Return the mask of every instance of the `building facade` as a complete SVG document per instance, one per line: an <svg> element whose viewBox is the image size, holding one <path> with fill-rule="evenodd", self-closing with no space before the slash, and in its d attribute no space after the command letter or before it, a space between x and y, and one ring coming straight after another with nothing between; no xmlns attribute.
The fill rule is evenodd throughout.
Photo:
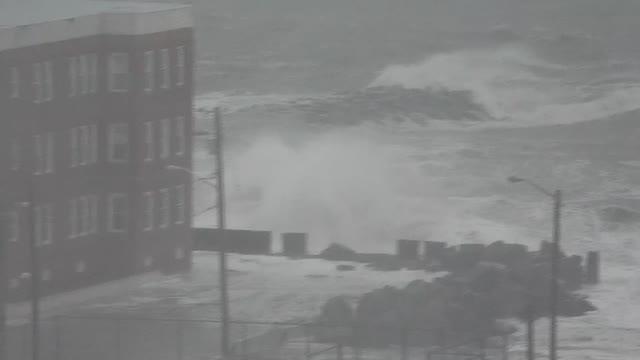
<svg viewBox="0 0 640 360"><path fill-rule="evenodd" d="M166 4L78 1L76 5L62 10L45 5L35 14L14 5L15 18L0 8L0 74L0 170L3 197L9 203L7 240L7 295L10 302L29 298L30 276L40 276L43 293L48 294L75 289L150 271L174 272L188 269L191 262L191 174L187 171L170 170L169 166L191 169L193 74L193 30L189 6ZM41 274L31 274L29 244L33 237L37 243Z"/></svg>

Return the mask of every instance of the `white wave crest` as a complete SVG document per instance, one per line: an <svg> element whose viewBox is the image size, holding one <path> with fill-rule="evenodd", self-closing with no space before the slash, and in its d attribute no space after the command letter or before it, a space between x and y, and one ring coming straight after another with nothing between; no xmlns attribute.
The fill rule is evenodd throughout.
<svg viewBox="0 0 640 360"><path fill-rule="evenodd" d="M369 86L374 87L384 87L397 86L412 89L442 89L458 91L469 91L476 102L485 107L488 113L497 120L515 120L510 123L500 122L504 125L515 126L526 126L546 124L571 123L602 118L640 108L640 85L609 86L605 89L596 89L587 85L593 73L578 73L573 69L548 63L536 56L534 51L522 46L512 46L496 49L458 51L439 54L429 57L422 63L410 65L392 65L383 70ZM610 74L604 77L614 76Z"/></svg>
<svg viewBox="0 0 640 360"><path fill-rule="evenodd" d="M398 86L414 89L442 89L460 91L470 91L477 102L483 105L496 118L510 117L517 113L527 113L551 101L553 95L545 91L536 91L535 87L540 85L540 78L529 70L533 67L552 67L534 56L532 52L520 47L507 47L497 50L473 50L439 54L430 57L420 64L408 65L394 65L386 68L369 86Z"/></svg>

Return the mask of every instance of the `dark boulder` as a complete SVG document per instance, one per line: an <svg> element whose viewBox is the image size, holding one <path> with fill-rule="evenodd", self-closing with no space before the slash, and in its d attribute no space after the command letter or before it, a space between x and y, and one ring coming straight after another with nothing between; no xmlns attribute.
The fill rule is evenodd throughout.
<svg viewBox="0 0 640 360"><path fill-rule="evenodd" d="M320 257L326 260L335 261L357 261L358 255L355 251L344 245L333 243L323 251L320 253Z"/></svg>
<svg viewBox="0 0 640 360"><path fill-rule="evenodd" d="M577 317L585 315L590 312L598 309L589 301L585 297L570 293L565 293L560 295L558 305L558 312L560 316L571 317Z"/></svg>
<svg viewBox="0 0 640 360"><path fill-rule="evenodd" d="M336 269L339 271L353 271L355 270L355 266L353 265L344 264L340 264L336 266Z"/></svg>
<svg viewBox="0 0 640 360"><path fill-rule="evenodd" d="M583 276L584 272L582 264L582 256L574 255L563 260L560 266L560 276L563 282L566 287L572 290L577 290L582 286L583 282Z"/></svg>
<svg viewBox="0 0 640 360"><path fill-rule="evenodd" d="M598 210L599 218L604 222L615 224L632 224L640 222L640 212L625 208L621 207L607 207Z"/></svg>
<svg viewBox="0 0 640 360"><path fill-rule="evenodd" d="M402 260L401 262L396 256L380 256L382 257L377 257L368 262L366 266L372 270L381 271L397 271L403 268Z"/></svg>
<svg viewBox="0 0 640 360"><path fill-rule="evenodd" d="M501 241L497 241L487 246L485 250L485 261L503 264L511 266L519 264L524 261L527 262L529 258L527 246L519 244L508 244Z"/></svg>

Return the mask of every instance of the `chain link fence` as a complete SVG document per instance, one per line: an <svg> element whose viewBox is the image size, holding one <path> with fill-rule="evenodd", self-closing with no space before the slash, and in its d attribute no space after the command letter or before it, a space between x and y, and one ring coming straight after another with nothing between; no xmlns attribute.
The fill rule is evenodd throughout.
<svg viewBox="0 0 640 360"><path fill-rule="evenodd" d="M400 330L413 340L403 345L377 346L357 340L361 329L301 323L255 322L232 322L230 326L231 350L234 360L390 360L507 360L508 337L494 337L479 339L446 339L437 346L420 344L420 338L433 339L434 330L406 329ZM220 341L220 320L150 319L127 317L96 317L66 316L43 321L40 325L40 360L211 360L219 357ZM27 324L20 326L11 326L7 333L8 355L10 360L31 360L32 356L31 326ZM424 343L433 344L432 340Z"/></svg>

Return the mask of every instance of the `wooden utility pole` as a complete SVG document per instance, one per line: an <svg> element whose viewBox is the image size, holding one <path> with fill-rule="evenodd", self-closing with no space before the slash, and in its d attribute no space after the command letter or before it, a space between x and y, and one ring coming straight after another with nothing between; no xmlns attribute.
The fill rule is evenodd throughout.
<svg viewBox="0 0 640 360"><path fill-rule="evenodd" d="M229 311L227 281L226 249L227 249L225 196L224 175L223 130L220 109L218 106L215 110L214 123L214 131L216 138L215 146L216 158L217 190L218 223L219 233L219 270L220 302L222 323L221 330L221 352L223 360L229 360L230 356L229 337Z"/></svg>
<svg viewBox="0 0 640 360"><path fill-rule="evenodd" d="M0 213L5 214L0 220L0 360L7 360L8 354L6 343L6 314L7 292L8 281L7 274L7 250L8 228L10 219L8 217L8 202L3 200L0 204L1 208Z"/></svg>
<svg viewBox="0 0 640 360"><path fill-rule="evenodd" d="M553 199L553 220L552 239L551 258L550 262L551 272L549 284L549 303L550 325L549 360L557 360L557 324L558 302L558 282L559 272L560 250L561 226L562 190L549 191L536 183L530 180L516 176L510 176L507 180L513 183L519 183L523 182L528 184L540 192Z"/></svg>
<svg viewBox="0 0 640 360"><path fill-rule="evenodd" d="M32 360L40 360L40 278L41 274L39 253L36 226L37 226L36 219L35 188L34 178L30 175L28 186L28 220L29 242L31 262L31 274L30 278L31 282L31 319L32 341Z"/></svg>
<svg viewBox="0 0 640 360"><path fill-rule="evenodd" d="M558 283L559 261L561 229L561 219L562 193L560 190L556 190L553 194L553 236L551 266L550 299L550 333L549 356L549 360L557 360L557 324L558 302Z"/></svg>
<svg viewBox="0 0 640 360"><path fill-rule="evenodd" d="M529 304L525 311L525 315L527 327L527 360L535 360L535 313L533 304Z"/></svg>

